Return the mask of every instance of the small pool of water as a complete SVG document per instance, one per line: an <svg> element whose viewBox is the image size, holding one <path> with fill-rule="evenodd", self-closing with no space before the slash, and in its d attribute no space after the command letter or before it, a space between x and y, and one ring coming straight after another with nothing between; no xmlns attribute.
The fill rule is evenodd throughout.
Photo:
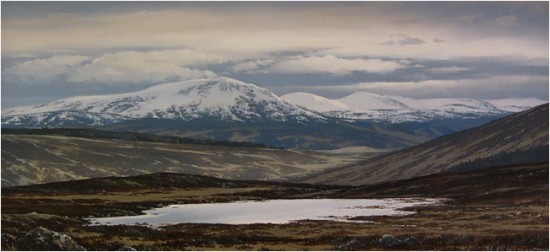
<svg viewBox="0 0 550 252"><path fill-rule="evenodd" d="M324 220L347 221L351 222L350 218L361 216L388 216L413 214L415 212L398 210L407 207L437 204L443 201L439 199L415 198L390 198L388 199L306 199L284 200L252 201L246 201L223 203L193 204L178 204L144 211L145 215L98 218L90 218L91 225L145 225L154 227L184 223L233 224L245 224L262 223L283 224L301 220Z"/></svg>

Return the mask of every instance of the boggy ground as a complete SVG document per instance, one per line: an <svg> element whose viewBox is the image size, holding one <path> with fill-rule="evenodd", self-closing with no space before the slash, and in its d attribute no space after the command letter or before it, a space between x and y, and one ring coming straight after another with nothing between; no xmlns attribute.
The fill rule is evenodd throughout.
<svg viewBox="0 0 550 252"><path fill-rule="evenodd" d="M493 168L475 172L441 174L406 180L361 187L336 187L250 181L230 181L206 177L164 173L125 178L106 178L2 189L2 250L18 249L16 240L29 231L40 226L69 235L77 242L89 250L117 250L126 245L139 250L549 250L548 223L548 163ZM141 226L86 226L85 217L139 214L142 210L174 203L222 202L238 200L250 200L284 198L373 198L377 197L435 197L449 199L444 205L414 208L418 214L396 217L368 217L356 218L370 222L301 221L284 225L263 224L241 225L192 224L180 224L157 229Z"/></svg>

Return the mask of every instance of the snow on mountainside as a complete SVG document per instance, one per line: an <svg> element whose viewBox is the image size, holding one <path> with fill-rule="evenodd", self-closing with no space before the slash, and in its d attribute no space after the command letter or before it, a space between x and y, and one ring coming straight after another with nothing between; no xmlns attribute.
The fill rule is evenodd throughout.
<svg viewBox="0 0 550 252"><path fill-rule="evenodd" d="M453 107L456 109L462 109L466 112L476 111L480 112L496 110L497 108L493 105L485 101L467 98L441 98L419 99L413 99L404 97L394 96L390 97L405 104L406 104L410 107L416 109L432 109L445 108L452 109Z"/></svg>
<svg viewBox="0 0 550 252"><path fill-rule="evenodd" d="M356 92L343 98L333 100L307 93L294 93L283 95L282 97L303 107L323 113L329 117L346 119L351 120L362 120L380 122L398 123L403 122L420 122L438 119L474 119L484 117L499 116L528 109L535 106L546 103L547 102L533 98L523 99L481 100L466 98L446 98L414 99L398 96L387 96L363 92ZM322 101L325 104L339 104L339 106L320 106L318 101ZM313 101L307 97L315 97L317 98Z"/></svg>
<svg viewBox="0 0 550 252"><path fill-rule="evenodd" d="M390 97L385 96L366 92L356 92L337 100L345 104L350 108L357 110L377 110L386 109L390 110L401 109L409 109L409 106L397 100Z"/></svg>
<svg viewBox="0 0 550 252"><path fill-rule="evenodd" d="M518 112L546 103L548 103L548 101L544 101L539 99L531 98L507 98L509 99L505 99L485 100L488 102L492 104L498 108L499 109L505 111L514 112Z"/></svg>
<svg viewBox="0 0 550 252"><path fill-rule="evenodd" d="M287 94L280 97L288 101L290 101L298 105L305 107L314 111L323 112L333 111L340 110L349 110L349 107L345 104L337 100L333 100L320 96L308 93L300 92L295 93Z"/></svg>
<svg viewBox="0 0 550 252"><path fill-rule="evenodd" d="M157 85L147 89L135 92L120 94L96 96L85 96L73 97L42 105L15 108L3 111L2 124L14 126L23 125L35 127L40 126L65 126L71 124L103 125L126 120L146 118L190 120L202 117L211 117L229 121L244 121L248 122L269 121L300 121L325 120L325 118L313 112L303 109L280 98L268 90L255 85L224 77L195 80Z"/></svg>

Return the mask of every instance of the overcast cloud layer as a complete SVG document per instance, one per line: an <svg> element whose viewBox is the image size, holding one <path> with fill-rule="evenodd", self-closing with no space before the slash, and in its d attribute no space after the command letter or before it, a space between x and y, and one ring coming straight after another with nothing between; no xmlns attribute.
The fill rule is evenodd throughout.
<svg viewBox="0 0 550 252"><path fill-rule="evenodd" d="M264 86L278 94L303 91L334 98L360 91L417 98L440 97L466 97L486 99L526 97L548 100L548 2L390 2L386 3L366 2L275 2L269 3L245 2L2 2L2 108L42 103L69 96L103 94L136 90L161 83L223 75Z"/></svg>

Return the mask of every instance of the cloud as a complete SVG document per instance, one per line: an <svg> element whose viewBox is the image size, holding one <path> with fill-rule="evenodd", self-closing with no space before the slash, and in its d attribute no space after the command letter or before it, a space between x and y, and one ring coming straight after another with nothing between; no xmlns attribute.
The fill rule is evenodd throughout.
<svg viewBox="0 0 550 252"><path fill-rule="evenodd" d="M416 45L425 44L426 42L421 39L412 37L407 37L397 41L397 45L398 44L402 46L411 45Z"/></svg>
<svg viewBox="0 0 550 252"><path fill-rule="evenodd" d="M393 35L390 37L398 37L398 39L393 39L383 42L382 45L390 46L397 45L403 46L414 45L419 45L426 44L427 42L419 38L409 36L401 34L397 35Z"/></svg>
<svg viewBox="0 0 550 252"><path fill-rule="evenodd" d="M27 6L15 13L28 9L29 15L12 14L2 18L2 55L42 55L54 51L72 50L80 54L84 51L100 52L136 48L192 48L203 51L221 53L234 59L256 58L282 51L306 51L328 49L347 52L353 56L361 55L380 58L395 57L428 58L482 56L504 56L512 53L527 57L547 57L548 39L548 5L537 3L518 4L522 6L533 6L543 10L538 12L517 11L517 6L504 3L491 4L491 10L481 3L371 3L229 3L167 3L162 7L135 7L134 3L122 4L115 9L111 9L110 3L90 3L88 8L81 7L81 12L91 8L97 11L83 14L74 10L77 6L66 13L59 12L66 3L41 4L49 7L47 12ZM390 47L380 45L394 34L411 34L394 40L393 44L402 46ZM477 17L468 24L456 22L459 17L469 15ZM432 38L445 38L446 43L431 43ZM18 3L6 5L5 12L9 13ZM495 29L495 23L503 25L508 29ZM527 19L534 20L535 24L519 23ZM335 56L346 56L330 53Z"/></svg>
<svg viewBox="0 0 550 252"><path fill-rule="evenodd" d="M50 82L73 74L85 61L89 60L89 57L78 55L62 55L60 56L54 56L47 58L30 60L8 68L4 72L3 77L19 80L25 82Z"/></svg>
<svg viewBox="0 0 550 252"><path fill-rule="evenodd" d="M198 52L190 50L165 50L163 51L154 51L144 52L128 51L106 54L93 60L90 64L85 65L77 70L68 80L74 82L80 82L91 81L105 83L115 83L122 82L139 83L150 82L173 81L193 79L215 76L214 72L207 70L199 70L189 67L190 66L225 62L224 58L216 55Z"/></svg>
<svg viewBox="0 0 550 252"><path fill-rule="evenodd" d="M259 60L252 60L240 62L232 66L233 71L238 72L242 72L253 73L264 72L264 73L267 71L260 71L260 69L273 63L273 59L261 59Z"/></svg>
<svg viewBox="0 0 550 252"><path fill-rule="evenodd" d="M8 2L3 4L2 29L3 97L13 95L8 86L25 89L20 83L33 82L35 88L43 83L50 85L33 91L60 97L59 88L67 96L88 88L89 94L122 92L122 86L132 90L161 82L209 76L220 72L245 81L274 86L292 83L295 92L310 84L356 83L362 81L382 81L422 80L520 74L539 74L548 68L548 3L540 2L444 3L422 2L252 2L241 3L227 2L168 2L164 3L128 2ZM489 66L464 62L481 58L494 63ZM110 83L125 82L129 85L110 85ZM527 89L519 93L533 93ZM393 46L383 44L389 40Z"/></svg>
<svg viewBox="0 0 550 252"><path fill-rule="evenodd" d="M352 59L340 58L330 55L326 55L324 56L313 56L309 57L299 56L291 59L287 59L276 63L269 69L274 72L285 73L330 73L336 75L345 75L354 72L369 72L384 73L394 71L405 66L395 61L376 59Z"/></svg>
<svg viewBox="0 0 550 252"><path fill-rule="evenodd" d="M199 52L191 50L164 50L162 51L149 51L145 52L129 51L110 53L94 58L79 55L75 56L65 55L27 61L6 69L4 73L6 77L23 82L49 82L53 81L88 82L103 84L124 83L156 83L164 81L173 81L193 79L215 76L216 74L209 70L199 70L192 67L207 64L212 64L226 62L223 57L213 54Z"/></svg>
<svg viewBox="0 0 550 252"><path fill-rule="evenodd" d="M233 70L237 72L250 72L259 69L260 66L255 62L251 61L246 61L248 62L242 62L237 64L232 67Z"/></svg>
<svg viewBox="0 0 550 252"><path fill-rule="evenodd" d="M453 66L451 67L443 67L433 68L427 69L428 72L433 74L442 75L447 74L451 74L469 71L473 70L471 68L459 67Z"/></svg>
<svg viewBox="0 0 550 252"><path fill-rule="evenodd" d="M386 95L396 95L414 98L462 97L476 98L481 99L495 99L517 97L537 97L540 99L548 99L548 76L508 75L501 75L478 79L438 80L429 80L414 82L366 82L353 84L332 86L316 86L316 90L330 92L331 90L338 91L347 90L348 92L365 91Z"/></svg>
<svg viewBox="0 0 550 252"><path fill-rule="evenodd" d="M518 19L516 16L508 15L507 16L503 16L495 19L494 21L495 25L505 29L516 28L520 26L520 24Z"/></svg>
<svg viewBox="0 0 550 252"><path fill-rule="evenodd" d="M130 65L124 65L97 63L92 64L81 69L67 80L74 82L91 82L105 84L128 83L155 83L186 80L197 79L216 76L214 72L207 70L199 70L191 68L173 65L165 66L160 66L149 63L145 63Z"/></svg>

